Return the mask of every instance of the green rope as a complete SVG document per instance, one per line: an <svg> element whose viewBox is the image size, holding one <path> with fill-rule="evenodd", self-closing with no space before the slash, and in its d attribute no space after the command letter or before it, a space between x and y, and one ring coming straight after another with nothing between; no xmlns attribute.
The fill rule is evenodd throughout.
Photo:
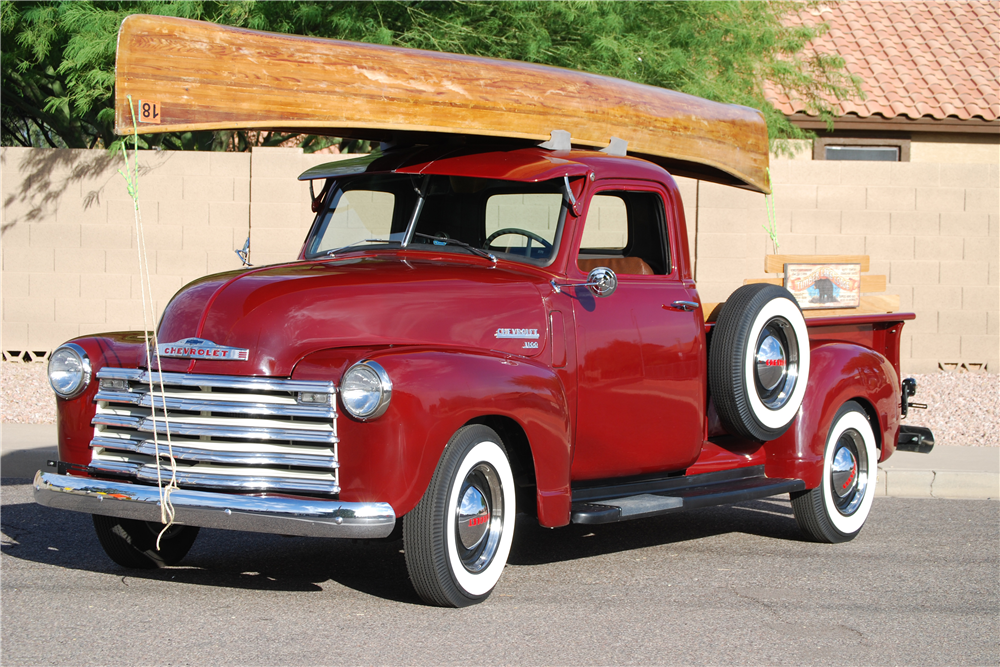
<svg viewBox="0 0 1000 667"><path fill-rule="evenodd" d="M137 122L134 108L132 101L131 94L127 94L127 99L130 109L134 130L133 134L134 146L133 150L134 160L130 165L128 153L126 148L127 140L121 142L120 146L125 163L124 171L121 169L117 172L125 178L127 191L132 200L136 209L138 209L138 186L139 182L138 167L138 139Z"/></svg>
<svg viewBox="0 0 1000 667"><path fill-rule="evenodd" d="M767 167L768 182L772 184L772 195L765 195L765 202L768 215L768 224L761 227L767 232L769 237L772 242L774 255L777 253L780 246L777 239L777 233L776 218L774 209L773 185L769 169Z"/></svg>

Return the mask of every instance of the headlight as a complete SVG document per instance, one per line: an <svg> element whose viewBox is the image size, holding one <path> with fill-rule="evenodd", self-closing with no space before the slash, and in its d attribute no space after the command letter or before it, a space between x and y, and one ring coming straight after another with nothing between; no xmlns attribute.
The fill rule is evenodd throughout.
<svg viewBox="0 0 1000 667"><path fill-rule="evenodd" d="M50 357L48 364L48 378L51 386L58 396L65 399L69 399L79 395L88 387L91 377L91 365L88 357L85 352L80 346L73 343L68 343L58 348Z"/></svg>
<svg viewBox="0 0 1000 667"><path fill-rule="evenodd" d="M343 376L340 388L341 401L344 408L351 416L364 421L382 416L388 407L392 390L392 384L385 370L375 361L364 360L351 366Z"/></svg>

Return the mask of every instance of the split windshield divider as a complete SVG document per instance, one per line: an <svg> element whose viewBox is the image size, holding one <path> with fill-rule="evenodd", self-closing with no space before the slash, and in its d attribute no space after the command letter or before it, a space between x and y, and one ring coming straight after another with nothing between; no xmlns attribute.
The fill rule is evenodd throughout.
<svg viewBox="0 0 1000 667"><path fill-rule="evenodd" d="M414 185L414 189L418 196L418 199L400 245L401 249L407 247L412 240L415 232L416 226L424 205L426 192L430 177L429 175L425 175L419 189Z"/></svg>

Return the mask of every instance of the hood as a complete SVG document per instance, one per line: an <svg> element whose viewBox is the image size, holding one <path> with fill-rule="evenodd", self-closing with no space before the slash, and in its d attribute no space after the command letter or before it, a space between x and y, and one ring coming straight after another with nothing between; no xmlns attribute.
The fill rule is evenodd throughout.
<svg viewBox="0 0 1000 667"><path fill-rule="evenodd" d="M157 332L161 345L197 338L222 346L248 350L247 360L205 361L162 358L163 370L221 374L288 376L301 357L324 348L400 345L427 345L498 351L533 357L544 347L545 317L539 287L544 281L514 270L457 261L417 260L410 258L370 256L265 267L210 276L185 286L167 306Z"/></svg>

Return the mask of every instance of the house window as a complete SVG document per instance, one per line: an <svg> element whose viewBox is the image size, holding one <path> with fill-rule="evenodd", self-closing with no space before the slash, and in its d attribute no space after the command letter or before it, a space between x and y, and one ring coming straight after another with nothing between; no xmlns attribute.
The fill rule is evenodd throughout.
<svg viewBox="0 0 1000 667"><path fill-rule="evenodd" d="M886 146L845 146L827 145L825 149L825 160L832 160L888 161L893 162L899 162L899 148Z"/></svg>
<svg viewBox="0 0 1000 667"><path fill-rule="evenodd" d="M823 137L815 139L813 160L879 161L902 162L909 162L910 139L858 138L834 137Z"/></svg>

